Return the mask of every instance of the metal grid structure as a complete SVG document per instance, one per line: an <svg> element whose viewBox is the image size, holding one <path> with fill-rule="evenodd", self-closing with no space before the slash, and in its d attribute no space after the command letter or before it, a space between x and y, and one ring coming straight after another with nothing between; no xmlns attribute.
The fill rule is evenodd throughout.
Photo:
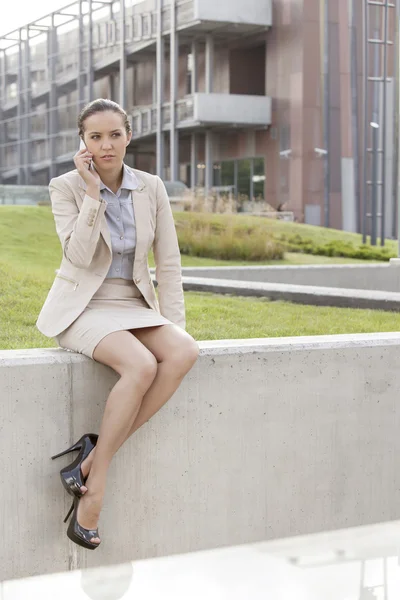
<svg viewBox="0 0 400 600"><path fill-rule="evenodd" d="M232 16L232 23L202 22L195 14L202 0L77 0L67 6L0 38L0 183L35 184L47 185L49 179L73 166L72 158L78 147L77 116L83 105L101 94L97 85L101 78L108 78L107 96L119 102L129 114L135 137L145 137L147 127L156 138L157 174L162 175L165 164L165 142L169 139L170 174L177 178L179 141L178 130L183 119L191 116L189 103L178 99L178 50L183 47L193 54L195 64L199 46L205 47L207 92L212 92L213 47L215 43L242 43L246 37L263 36L268 28L260 23L244 23ZM135 109L128 75L129 67L150 56L154 63L154 80L155 102L149 116L147 109ZM191 123L189 118L188 128L196 126L206 138L208 159L206 169L208 186L212 186L212 139L204 126ZM164 81L169 78L170 98L164 98ZM192 71L192 90L196 90L197 64ZM196 162L195 151L191 157L193 172ZM235 1L230 8L234 16ZM115 87L119 79L119 92Z"/></svg>
<svg viewBox="0 0 400 600"><path fill-rule="evenodd" d="M71 152L77 150L76 115L87 100L93 99L93 63L95 48L97 53L106 51L111 46L115 49L122 45L121 27L115 14L115 4L110 0L80 0L4 36L0 40L1 87L0 92L0 173L2 179L15 181L19 184L29 183L32 179L32 171L46 170L46 177L56 175L56 165L71 159ZM94 23L94 17L98 11L108 11L109 19ZM125 86L124 69L120 69L120 96L124 96ZM63 95L63 103L58 102ZM124 13L120 11L121 19Z"/></svg>
<svg viewBox="0 0 400 600"><path fill-rule="evenodd" d="M363 97L363 154L362 177L362 234L364 244L369 233L372 245L376 245L379 233L382 247L388 234L395 238L396 217L392 219L392 231L386 231L386 208L391 205L394 212L398 209L398 126L398 0L363 0L363 26L364 30L363 57L364 88ZM388 186L388 146L389 134L393 134L393 143L392 178ZM389 129L387 110L389 85L391 85L393 98L393 111L395 127L391 121ZM388 77L390 50L393 58L395 77ZM388 21L395 22L395 39L389 39ZM392 190L392 202L389 202L390 187Z"/></svg>

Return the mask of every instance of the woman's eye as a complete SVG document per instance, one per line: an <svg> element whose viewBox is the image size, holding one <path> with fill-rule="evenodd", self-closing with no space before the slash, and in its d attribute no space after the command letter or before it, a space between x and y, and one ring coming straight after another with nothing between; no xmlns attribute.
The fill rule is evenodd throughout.
<svg viewBox="0 0 400 600"><path fill-rule="evenodd" d="M94 137L93 135L91 139L95 140L96 139L100 136L95 135ZM117 132L112 135L118 136L122 135L121 134Z"/></svg>

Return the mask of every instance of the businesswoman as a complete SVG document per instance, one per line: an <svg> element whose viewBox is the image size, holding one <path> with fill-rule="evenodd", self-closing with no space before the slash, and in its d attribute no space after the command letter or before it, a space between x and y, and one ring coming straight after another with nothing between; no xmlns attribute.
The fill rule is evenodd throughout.
<svg viewBox="0 0 400 600"><path fill-rule="evenodd" d="M61 470L61 480L65 488L75 499L66 520L74 510L66 533L71 540L88 549L95 549L100 543L98 525L106 484L107 471L114 455L124 442L159 410L173 394L198 358L199 346L185 330L185 312L179 247L171 209L164 185L159 177L129 167L123 162L132 134L126 112L116 103L107 99L97 99L85 106L78 117L79 136L87 146L74 155L75 169L51 180L49 188L56 230L63 250L62 261L35 325L44 335L55 338L60 347L83 354L114 369L121 376L107 399L99 434L85 434L71 447L52 458L74 451L80 451L73 463ZM148 266L148 251L153 247L158 285L158 299L155 293Z"/></svg>

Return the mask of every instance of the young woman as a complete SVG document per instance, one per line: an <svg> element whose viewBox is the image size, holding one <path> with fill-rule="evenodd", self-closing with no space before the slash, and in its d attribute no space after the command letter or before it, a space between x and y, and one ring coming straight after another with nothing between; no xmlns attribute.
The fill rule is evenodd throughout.
<svg viewBox="0 0 400 600"><path fill-rule="evenodd" d="M66 521L74 508L67 533L68 537L85 548L94 549L101 543L97 526L105 491L107 472L113 456L125 441L158 411L173 394L196 361L199 353L198 343L185 331L185 312L179 247L171 209L164 185L159 177L129 167L123 162L132 134L126 112L115 102L105 99L97 99L84 107L78 118L79 135L87 147L74 155L75 169L51 180L49 187L56 229L63 251L62 262L35 325L44 335L55 338L60 347L83 354L114 369L121 376L107 399L99 434L86 434L70 448L53 458L79 449L79 454L72 464L61 470L61 480L67 491L75 497ZM152 246L154 253L159 294L157 299L148 266L148 252Z"/></svg>

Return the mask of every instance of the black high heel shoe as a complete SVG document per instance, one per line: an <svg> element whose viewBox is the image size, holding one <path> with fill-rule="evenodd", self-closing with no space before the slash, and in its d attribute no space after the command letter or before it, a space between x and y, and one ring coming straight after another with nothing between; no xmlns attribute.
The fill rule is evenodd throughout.
<svg viewBox="0 0 400 600"><path fill-rule="evenodd" d="M68 527L67 532L67 536L75 543L87 549L94 550L99 546L101 542L97 543L91 542L91 538L99 538L98 528L94 530L89 530L84 528L78 523L77 518L77 512L79 504L80 498L74 498L72 506L69 515L74 508L74 512ZM66 518L64 522L68 519Z"/></svg>
<svg viewBox="0 0 400 600"><path fill-rule="evenodd" d="M61 469L60 474L61 480L64 487L68 493L78 498L82 497L81 487L85 484L87 477L84 478L82 473L81 466L84 461L97 444L98 434L84 434L75 444L66 450L56 455L52 456L52 460L74 451L79 450L79 454L71 464ZM64 522L67 520L72 511L72 507Z"/></svg>

